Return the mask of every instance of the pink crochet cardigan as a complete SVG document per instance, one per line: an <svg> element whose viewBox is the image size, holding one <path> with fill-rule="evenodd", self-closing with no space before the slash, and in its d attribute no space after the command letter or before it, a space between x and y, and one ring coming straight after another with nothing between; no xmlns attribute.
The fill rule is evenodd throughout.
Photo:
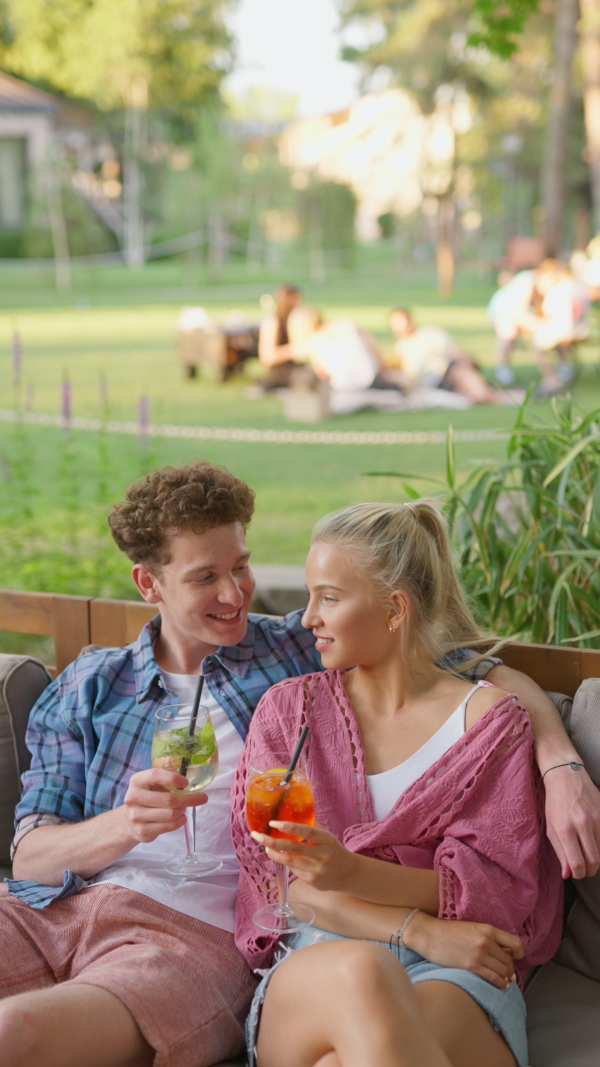
<svg viewBox="0 0 600 1067"><path fill-rule="evenodd" d="M435 869L440 872L440 918L486 922L521 936L526 956L516 967L520 984L530 968L549 959L557 949L561 933L562 885L559 863L545 833L542 784L533 759L533 737L527 712L516 696L502 697L419 779L403 793L386 818L376 821L366 777L359 727L345 691L340 672L330 671L284 681L268 691L258 705L232 790L232 838L242 867L236 905L236 944L254 970L269 965L277 936L263 933L252 924L252 914L267 901L275 900L274 865L249 835L245 820L244 793L249 765L268 768L287 765L303 724L310 722L307 762L315 798L317 820L351 851L416 868Z"/></svg>

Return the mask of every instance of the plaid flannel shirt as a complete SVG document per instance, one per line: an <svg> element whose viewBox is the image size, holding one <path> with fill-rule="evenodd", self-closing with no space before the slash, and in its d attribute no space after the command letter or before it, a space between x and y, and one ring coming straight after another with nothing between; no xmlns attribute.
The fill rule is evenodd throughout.
<svg viewBox="0 0 600 1067"><path fill-rule="evenodd" d="M32 755L31 767L23 776L23 793L16 809L16 839L40 824L83 821L122 805L131 775L150 766L155 710L179 699L165 687L152 649L161 625L159 615L144 626L137 641L123 648L105 649L82 656L67 667L45 690L31 712L26 741ZM255 708L266 690L283 679L322 669L312 633L301 626L301 610L278 620L250 615L246 637L236 646L223 647L203 660L202 669L208 688L244 740ZM23 881L9 881L9 890L39 909L83 887L84 880L67 871L61 888ZM484 677L499 660L489 657L465 674L474 680ZM470 655L462 650L447 657L455 669Z"/></svg>

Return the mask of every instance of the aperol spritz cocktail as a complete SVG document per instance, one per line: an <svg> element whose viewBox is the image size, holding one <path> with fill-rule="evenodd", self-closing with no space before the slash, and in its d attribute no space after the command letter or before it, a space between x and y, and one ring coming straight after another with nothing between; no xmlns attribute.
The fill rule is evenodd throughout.
<svg viewBox="0 0 600 1067"><path fill-rule="evenodd" d="M258 773L249 780L246 798L247 824L250 830L267 834L275 838L299 841L299 837L287 834L269 826L270 821L274 820L298 823L309 826L314 826L315 819L314 800L310 783L306 775L295 770L289 783L282 784L286 772L286 768L277 768L264 773Z"/></svg>
<svg viewBox="0 0 600 1067"><path fill-rule="evenodd" d="M271 821L285 821L314 827L315 819L314 799L309 779L303 761L297 765L289 782L284 782L287 770L281 767L265 770L251 767L247 784L246 801L246 816L249 830L265 834L275 839L302 841L302 837L287 834L270 826ZM288 902L288 867L280 863L275 863L278 891L278 903L260 908L253 917L255 925L270 932L287 933L306 928L314 922L314 911L304 904Z"/></svg>

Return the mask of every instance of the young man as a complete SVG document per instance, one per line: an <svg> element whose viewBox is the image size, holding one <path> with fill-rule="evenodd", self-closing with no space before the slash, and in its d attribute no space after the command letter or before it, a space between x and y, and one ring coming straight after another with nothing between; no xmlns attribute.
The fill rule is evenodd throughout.
<svg viewBox="0 0 600 1067"><path fill-rule="evenodd" d="M117 544L133 562L132 577L143 598L160 612L130 647L92 652L69 666L47 689L32 712L28 736L33 760L17 810L13 881L0 897L0 1043L3 1067L177 1067L207 1067L243 1048L243 1020L256 982L233 944L233 908L238 874L229 831L229 790L252 712L263 692L278 680L320 668L311 633L302 628L298 611L280 621L247 615L254 586L244 535L253 511L253 494L246 485L221 468L201 463L156 472L129 489L126 502L115 507L109 520ZM150 753L155 709L191 697L201 671L206 679L203 700L210 708L220 751L220 773L208 790L208 806L198 819L198 847L217 851L223 860L221 871L197 881L181 881L166 874L163 864L170 855L184 853L185 806L205 804L206 797L167 791L186 785L180 775L151 767ZM597 870L600 806L587 775L562 767L547 776L549 824L564 867L582 875ZM533 714L542 770L577 758L547 697L525 677L498 664L491 673L498 685L521 693Z"/></svg>

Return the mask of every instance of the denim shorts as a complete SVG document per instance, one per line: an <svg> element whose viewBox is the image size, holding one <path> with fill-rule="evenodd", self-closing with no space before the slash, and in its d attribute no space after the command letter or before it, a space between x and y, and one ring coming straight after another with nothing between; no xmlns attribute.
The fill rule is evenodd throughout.
<svg viewBox="0 0 600 1067"><path fill-rule="evenodd" d="M428 961L418 954L402 947L399 951L399 957L413 985L430 980L440 980L450 982L465 990L486 1012L494 1029L501 1033L511 1050L519 1067L528 1067L528 1052L526 1030L526 1008L524 999L515 981L510 983L506 990L500 990L482 978L466 970L443 967ZM256 1044L261 1011L269 981L276 968L287 959L291 952L323 941L343 941L347 938L312 927L285 937L285 945L281 942L281 949L277 960L264 976L256 990L246 1024L246 1034L248 1053L248 1067L257 1067ZM389 944L381 942L375 942L388 950Z"/></svg>

